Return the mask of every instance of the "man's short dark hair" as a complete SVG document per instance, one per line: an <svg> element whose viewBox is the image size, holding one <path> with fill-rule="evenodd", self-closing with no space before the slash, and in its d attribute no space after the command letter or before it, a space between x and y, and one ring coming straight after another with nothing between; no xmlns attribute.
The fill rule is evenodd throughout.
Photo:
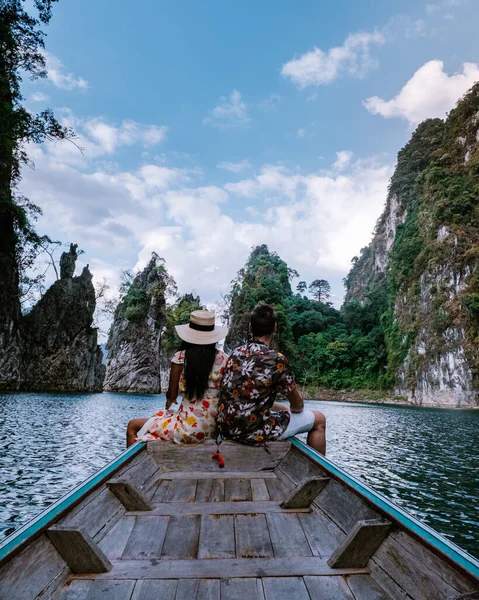
<svg viewBox="0 0 479 600"><path fill-rule="evenodd" d="M272 333L277 322L277 316L272 306L264 303L256 306L251 313L250 318L252 334L256 337L260 337L268 335Z"/></svg>

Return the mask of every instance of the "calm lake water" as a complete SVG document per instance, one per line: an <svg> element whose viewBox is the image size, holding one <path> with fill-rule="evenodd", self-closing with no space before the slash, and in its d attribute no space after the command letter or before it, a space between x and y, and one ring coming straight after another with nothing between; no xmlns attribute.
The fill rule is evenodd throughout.
<svg viewBox="0 0 479 600"><path fill-rule="evenodd" d="M474 555L479 557L479 464L477 444L479 440L479 411L470 411L310 401L308 407L321 409L328 419L328 457ZM165 395L147 396L105 393L100 394L0 394L0 541L74 486L115 457L125 448L124 433L128 420L136 416L148 416L164 406Z"/></svg>

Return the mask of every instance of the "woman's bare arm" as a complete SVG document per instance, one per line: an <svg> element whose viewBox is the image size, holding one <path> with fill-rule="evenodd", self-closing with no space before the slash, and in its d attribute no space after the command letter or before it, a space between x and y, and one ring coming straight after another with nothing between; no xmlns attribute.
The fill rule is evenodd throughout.
<svg viewBox="0 0 479 600"><path fill-rule="evenodd" d="M175 363L171 363L170 375L169 382L169 386L166 395L166 408L169 409L172 403L176 403L179 391L179 382L182 370L183 370L183 365Z"/></svg>

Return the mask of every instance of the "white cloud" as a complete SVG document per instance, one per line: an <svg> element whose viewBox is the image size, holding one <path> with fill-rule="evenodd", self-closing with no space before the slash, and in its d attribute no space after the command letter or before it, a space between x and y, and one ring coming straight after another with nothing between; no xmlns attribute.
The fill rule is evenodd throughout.
<svg viewBox="0 0 479 600"><path fill-rule="evenodd" d="M439 60L433 60L422 66L404 86L396 96L390 100L385 100L377 96L369 98L362 103L371 114L379 114L386 118L399 117L407 120L412 125L416 125L426 118L438 117L443 118L447 113L473 84L479 80L479 66L474 63L464 63L462 72L449 76L444 71L444 63Z"/></svg>
<svg viewBox="0 0 479 600"><path fill-rule="evenodd" d="M213 109L208 117L204 118L203 123L211 125L220 129L224 129L243 126L247 125L252 120L248 117L246 104L242 99L239 90L233 90L228 98L222 96L220 104Z"/></svg>
<svg viewBox="0 0 479 600"><path fill-rule="evenodd" d="M353 156L353 152L349 151L336 151L337 160L332 165L334 170L341 171L345 169L349 165L351 160Z"/></svg>
<svg viewBox="0 0 479 600"><path fill-rule="evenodd" d="M110 124L99 118L88 120L84 125L84 129L95 142L108 154L113 153L117 147L124 145L132 145L136 143L140 143L147 147L152 146L157 144L165 139L168 127L151 125L143 126L131 120L124 120L118 128Z"/></svg>
<svg viewBox="0 0 479 600"><path fill-rule="evenodd" d="M306 132L304 128L301 128L297 130L297 137L301 139L305 137L305 134Z"/></svg>
<svg viewBox="0 0 479 600"><path fill-rule="evenodd" d="M259 104L260 109L266 112L271 110L280 102L281 98L278 94L274 93L272 94L271 94L266 98Z"/></svg>
<svg viewBox="0 0 479 600"><path fill-rule="evenodd" d="M426 13L430 14L439 13L439 12L444 13L443 17L444 16L448 15L447 11L452 8L461 4L463 0L444 0L434 3L430 3L426 5Z"/></svg>
<svg viewBox="0 0 479 600"><path fill-rule="evenodd" d="M48 100L48 96L45 94L41 92L36 92L32 94L31 99L32 101L37 102L45 102Z"/></svg>
<svg viewBox="0 0 479 600"><path fill-rule="evenodd" d="M83 77L78 77L67 71L64 65L60 59L44 49L43 54L45 59L48 78L56 87L70 91L75 89L86 90L88 87L88 83Z"/></svg>
<svg viewBox="0 0 479 600"><path fill-rule="evenodd" d="M336 79L344 75L349 75L361 77L371 68L375 65L370 53L371 46L384 44L385 40L383 35L376 31L372 33L358 33L349 35L342 46L330 48L327 52L317 48L284 64L281 72L284 77L289 77L301 89L313 85L317 86L329 84Z"/></svg>
<svg viewBox="0 0 479 600"><path fill-rule="evenodd" d="M238 173L242 171L251 167L251 165L247 159L245 159L240 162L234 163L235 162L222 161L215 166L220 169L235 173Z"/></svg>

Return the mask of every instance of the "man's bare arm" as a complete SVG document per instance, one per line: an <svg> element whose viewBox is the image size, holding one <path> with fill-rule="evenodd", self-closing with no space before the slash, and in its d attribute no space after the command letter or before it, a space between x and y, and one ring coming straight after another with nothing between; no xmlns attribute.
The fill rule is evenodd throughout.
<svg viewBox="0 0 479 600"><path fill-rule="evenodd" d="M299 413L303 412L304 408L304 403L302 398L300 394L296 388L289 394L288 398L290 405L290 409L292 413Z"/></svg>

